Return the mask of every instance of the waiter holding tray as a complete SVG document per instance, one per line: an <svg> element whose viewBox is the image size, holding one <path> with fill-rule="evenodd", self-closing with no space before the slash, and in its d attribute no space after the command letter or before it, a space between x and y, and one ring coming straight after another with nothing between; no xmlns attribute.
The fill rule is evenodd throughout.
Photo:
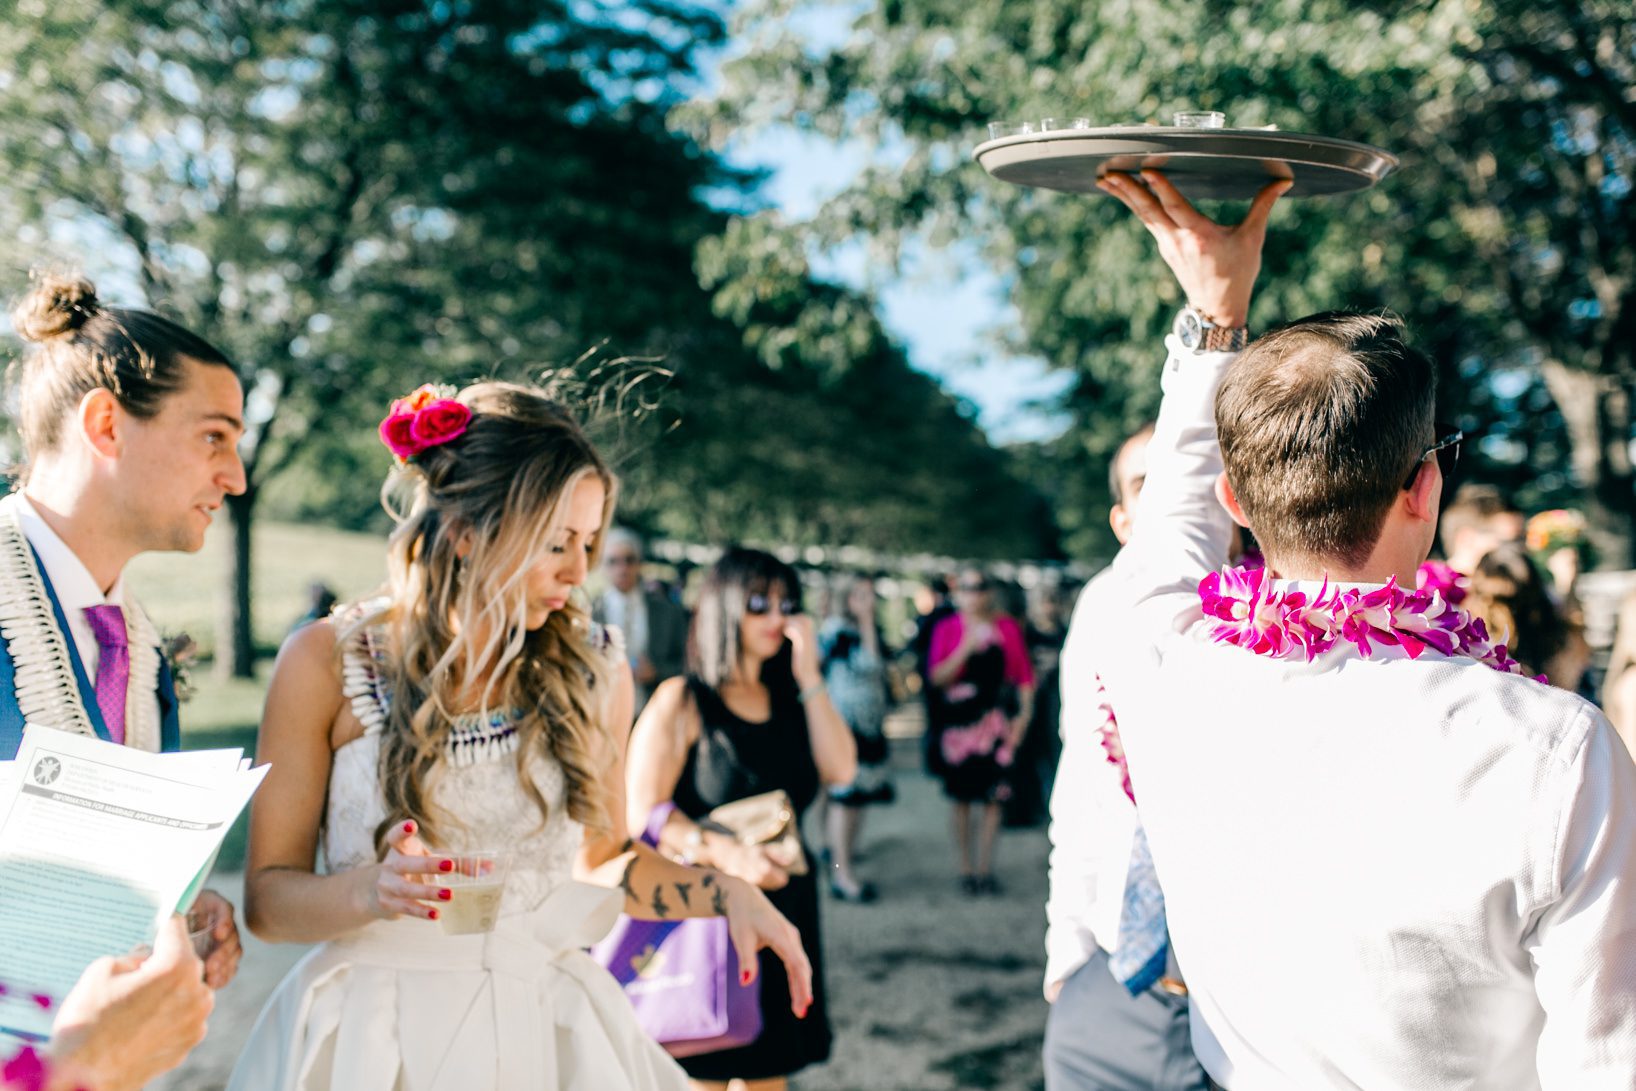
<svg viewBox="0 0 1636 1091"><path fill-rule="evenodd" d="M1120 199L1156 238L1194 313L1171 338L1134 536L1106 577L1076 665L1094 668L1104 714L1093 723L1063 723L1066 738L1087 729L1138 808L1122 874L1103 853L1097 884L1111 877L1122 890L1104 971L1131 990L1178 974L1190 1003L1192 1045L1208 1086L1240 1091L1378 1088L1626 1089L1636 1085L1636 966L1624 951L1636 929L1636 767L1595 706L1527 676L1468 614L1431 591L1408 591L1434 537L1441 491L1462 437L1433 424L1436 370L1389 315L1315 314L1249 342L1244 320L1276 189L1265 187L1242 225L1225 229L1196 212L1181 187L1211 188L1196 160L1231 156L1232 143L1136 177L1099 167L1098 152L1046 130L1036 141L1078 166L1056 177L1060 189L1096 187ZM1234 169L1292 192L1338 168L1274 159ZM1253 530L1266 555L1265 567L1226 567L1232 522ZM985 143L979 158L1036 142L1022 132ZM1107 1086L1178 1086L1131 1068ZM1156 136L1171 154L1190 145Z"/></svg>

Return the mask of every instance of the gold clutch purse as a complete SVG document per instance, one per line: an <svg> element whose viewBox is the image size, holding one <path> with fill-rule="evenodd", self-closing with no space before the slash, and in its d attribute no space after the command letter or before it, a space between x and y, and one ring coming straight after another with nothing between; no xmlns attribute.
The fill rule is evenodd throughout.
<svg viewBox="0 0 1636 1091"><path fill-rule="evenodd" d="M703 824L731 836L741 844L766 846L777 850L774 855L781 860L788 860L785 869L792 875L805 875L808 869L793 805L787 793L781 788L724 804L709 812Z"/></svg>

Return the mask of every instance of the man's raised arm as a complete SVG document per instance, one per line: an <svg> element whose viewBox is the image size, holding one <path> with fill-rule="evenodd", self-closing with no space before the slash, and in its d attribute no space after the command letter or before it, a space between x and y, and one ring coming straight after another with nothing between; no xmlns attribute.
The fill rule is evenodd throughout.
<svg viewBox="0 0 1636 1091"><path fill-rule="evenodd" d="M1219 382L1242 345L1254 283L1259 273L1267 223L1276 200L1291 186L1287 180L1271 183L1258 194L1241 224L1223 227L1198 212L1161 173L1143 172L1146 187L1128 175L1106 175L1098 187L1126 204L1156 239L1162 256L1177 278L1192 311L1214 327L1217 343L1186 345L1175 334L1167 339L1168 355L1161 382L1164 393L1156 428L1148 449L1148 465L1135 532L1118 561L1130 601L1174 591L1191 591L1202 577L1226 561L1232 523L1214 494L1221 463L1214 422L1214 401Z"/></svg>

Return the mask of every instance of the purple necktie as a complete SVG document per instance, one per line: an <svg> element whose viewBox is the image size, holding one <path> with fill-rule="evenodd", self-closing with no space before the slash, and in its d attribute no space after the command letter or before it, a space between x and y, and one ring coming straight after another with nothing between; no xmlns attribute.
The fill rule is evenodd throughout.
<svg viewBox="0 0 1636 1091"><path fill-rule="evenodd" d="M130 666L128 637L122 608L114 603L84 608L100 651L100 655L95 684L98 705L111 740L117 744L123 744L125 737L125 717Z"/></svg>

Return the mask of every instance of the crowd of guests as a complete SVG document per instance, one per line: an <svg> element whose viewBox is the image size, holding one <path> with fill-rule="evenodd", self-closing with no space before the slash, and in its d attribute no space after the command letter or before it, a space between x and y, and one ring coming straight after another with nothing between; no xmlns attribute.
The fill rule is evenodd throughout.
<svg viewBox="0 0 1636 1091"><path fill-rule="evenodd" d="M1618 946L1635 928L1636 768L1612 731L1636 731L1636 600L1624 606L1607 671L1595 678L1578 593L1579 549L1556 512L1527 520L1495 489L1468 487L1445 498L1461 434L1432 425L1432 371L1387 317L1316 315L1246 347L1245 319L1276 183L1235 229L1203 219L1161 177L1103 183L1150 228L1196 313L1194 333L1171 338L1160 419L1122 445L1109 468L1119 560L1082 591L1067 626L1059 588L1020 608L981 567L926 585L909 645L926 711L924 759L950 803L956 889L970 898L998 894L997 830L1051 803L1047 1087L1628 1087L1636 1070L1636 985ZM868 904L879 892L855 867L867 808L893 799L886 731L895 668L874 580L851 575L809 612L802 575L766 551L728 548L689 595L643 579L642 541L614 524L617 481L569 407L545 387L489 381L454 391L424 386L389 406L378 432L393 461L383 494L394 519L383 589L305 618L284 644L270 684L256 756L271 767L252 809L244 920L263 939L315 945L269 1000L230 1079L233 1090L440 1086L777 1091L833 1048L819 922L821 895ZM0 730L15 742L25 721L154 751L179 747L174 686L164 665L140 675L121 656L153 631L122 583L127 561L148 550L197 551L216 508L243 489L244 390L228 356L152 312L104 307L87 281L47 276L13 315L31 349L18 392L29 464L20 490L0 503L0 560L13 584L0 663ZM60 1005L51 1061L25 1054L2 1078L41 1087L135 1088L185 1055L240 957L235 908L207 891L210 945L201 961L173 919L147 952L98 962ZM715 964L754 988L754 1031L698 1049L663 1048L590 948L619 914L634 922L720 922ZM725 824L731 805L770 798L765 836ZM815 855L801 836L802 816L822 805L825 848ZM13 647L18 618L56 639ZM1309 968L1334 1008L1310 1002L1299 976ZM1444 561L1427 563L1440 515Z"/></svg>
<svg viewBox="0 0 1636 1091"><path fill-rule="evenodd" d="M397 525L387 544L388 583L369 598L337 603L323 587L286 641L270 681L256 755L270 770L252 808L243 916L262 939L316 945L274 991L228 1082L233 1089L437 1085L635 1088L776 1088L830 1051L817 893L866 903L875 893L852 869L863 809L892 799L884 732L892 661L872 580L852 579L821 629L804 609L801 577L768 553L731 548L704 575L690 615L670 589L642 580L641 540L613 525L614 478L567 406L542 387L486 381L457 391L424 386L390 406L379 432L394 462L382 495ZM174 679L159 655L154 670L116 669L155 631L122 581L128 560L149 550L197 551L216 509L247 486L236 443L244 431L244 391L229 357L193 333L153 313L103 306L89 281L45 276L15 310L14 327L30 342L18 393L28 462L19 490L0 502L8 618L56 639L0 641L0 731L14 750L26 721L146 750L180 747ZM51 1058L21 1053L0 1079L32 1087L136 1088L176 1064L203 1035L213 990L232 981L241 951L235 907L208 890L195 907L209 923L203 959L174 918L147 952L100 961L60 1000ZM584 952L616 912L647 920L723 919L743 986L758 985L758 1031L749 1043L671 1058L639 1023L614 980ZM932 634L950 706L983 690L971 727L1002 706L991 669L1027 685L1016 626L992 607L981 573L968 573L970 630ZM723 805L771 790L787 801L790 838L749 842L710 820ZM820 867L799 836L802 814L823 798L829 842ZM504 874L499 906L486 909L459 883ZM994 804L1003 776L971 766L963 773ZM1027 720L1026 697L1004 720L1012 750ZM600 561L606 585L592 603L582 590ZM489 927L471 932L459 921L486 911Z"/></svg>

